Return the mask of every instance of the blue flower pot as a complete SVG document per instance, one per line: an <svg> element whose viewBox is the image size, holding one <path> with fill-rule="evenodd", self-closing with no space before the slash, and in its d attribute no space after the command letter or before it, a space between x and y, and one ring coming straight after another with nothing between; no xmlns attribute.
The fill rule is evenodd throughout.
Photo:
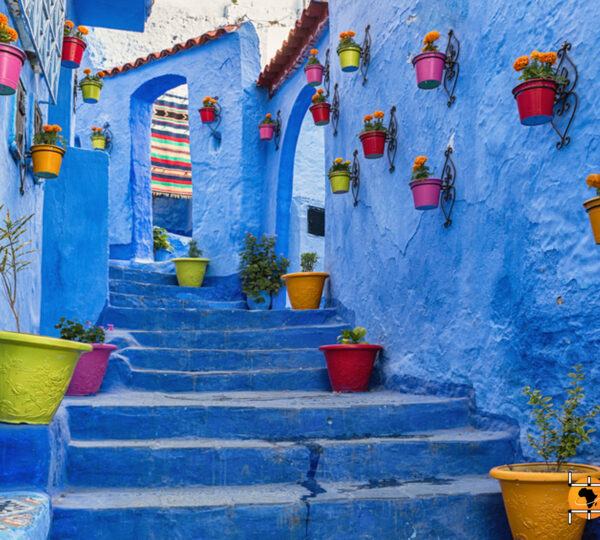
<svg viewBox="0 0 600 540"><path fill-rule="evenodd" d="M171 252L167 250L160 249L154 252L154 260L160 262L167 261L171 259L172 257Z"/></svg>
<svg viewBox="0 0 600 540"><path fill-rule="evenodd" d="M264 301L262 302L258 302L247 296L246 300L249 310L269 310L271 307L272 299L270 293L263 290L259 295Z"/></svg>

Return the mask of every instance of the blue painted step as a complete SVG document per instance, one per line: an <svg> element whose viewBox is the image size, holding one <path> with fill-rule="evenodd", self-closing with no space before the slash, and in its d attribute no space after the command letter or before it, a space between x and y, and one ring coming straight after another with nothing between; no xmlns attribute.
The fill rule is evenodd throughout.
<svg viewBox="0 0 600 540"><path fill-rule="evenodd" d="M157 284L110 279L109 282L109 291L112 293L167 298L197 300L207 300L226 301L233 300L240 301L241 295L236 292L229 294L223 292L220 288L204 285L200 288L186 287L180 287L176 285Z"/></svg>
<svg viewBox="0 0 600 540"><path fill-rule="evenodd" d="M244 392L184 393L168 394L156 392L125 391L118 393L97 395L92 397L68 398L64 399L70 418L71 436L75 439L137 439L191 437L284 440L316 438L350 438L376 436L395 436L413 432L466 426L468 422L468 400L464 398L443 398L403 394L385 391L353 394L336 394L329 392Z"/></svg>
<svg viewBox="0 0 600 540"><path fill-rule="evenodd" d="M301 442L272 442L260 440L182 439L71 441L67 457L67 483L72 486L117 487L174 487L208 485L251 485L303 481L311 465L311 460L317 453L319 459L315 474L316 482L331 481L391 482L395 480L413 481L425 478L436 479L465 475L485 474L494 466L516 455L516 442L512 433L480 431L469 428L458 429L415 434L410 436L348 440L318 439Z"/></svg>
<svg viewBox="0 0 600 540"><path fill-rule="evenodd" d="M258 486L144 490L134 489L84 491L66 494L53 500L54 518L52 538L60 540L91 538L96 540L124 538L185 540L194 539L294 540L403 539L507 539L510 535L497 482L483 476L474 476L447 481L406 483L384 487L365 483L321 483L312 491L298 484L283 484Z"/></svg>
<svg viewBox="0 0 600 540"><path fill-rule="evenodd" d="M247 309L245 301L237 300L222 301L214 300L169 298L128 294L118 293L111 293L109 297L109 305L113 307L146 308L150 308L191 309Z"/></svg>

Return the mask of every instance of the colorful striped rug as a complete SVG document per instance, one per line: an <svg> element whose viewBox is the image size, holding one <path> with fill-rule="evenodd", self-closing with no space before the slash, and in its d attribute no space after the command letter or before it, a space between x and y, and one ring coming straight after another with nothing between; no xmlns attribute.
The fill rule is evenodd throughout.
<svg viewBox="0 0 600 540"><path fill-rule="evenodd" d="M182 198L192 198L192 176L189 139L188 98L167 93L160 97L154 104L151 131L151 182L153 195L158 195Z"/></svg>

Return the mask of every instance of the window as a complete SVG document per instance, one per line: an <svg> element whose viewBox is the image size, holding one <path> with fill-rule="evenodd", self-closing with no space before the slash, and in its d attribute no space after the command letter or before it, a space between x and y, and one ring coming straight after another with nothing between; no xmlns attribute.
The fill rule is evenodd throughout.
<svg viewBox="0 0 600 540"><path fill-rule="evenodd" d="M325 237L325 210L322 208L311 206L309 206L307 212L308 229L308 233L317 236Z"/></svg>

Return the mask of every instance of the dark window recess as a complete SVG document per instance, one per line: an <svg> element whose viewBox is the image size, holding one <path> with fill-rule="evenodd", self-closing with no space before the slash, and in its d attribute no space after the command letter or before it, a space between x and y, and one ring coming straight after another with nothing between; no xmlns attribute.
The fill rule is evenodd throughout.
<svg viewBox="0 0 600 540"><path fill-rule="evenodd" d="M17 91L16 102L15 125L15 139L14 141L19 160L23 160L26 150L25 132L26 116L26 93L23 85L20 80Z"/></svg>
<svg viewBox="0 0 600 540"><path fill-rule="evenodd" d="M43 119L41 111L38 103L36 100L34 110L34 133L37 133L42 131L43 125Z"/></svg>
<svg viewBox="0 0 600 540"><path fill-rule="evenodd" d="M317 236L325 237L325 212L324 208L309 206L307 213L308 229L308 233Z"/></svg>

